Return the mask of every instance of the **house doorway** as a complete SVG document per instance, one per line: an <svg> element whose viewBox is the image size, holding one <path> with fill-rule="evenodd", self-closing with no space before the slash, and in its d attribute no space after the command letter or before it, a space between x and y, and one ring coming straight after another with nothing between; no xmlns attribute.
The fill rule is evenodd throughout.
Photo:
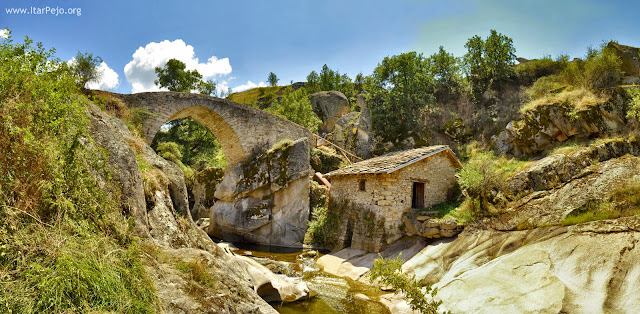
<svg viewBox="0 0 640 314"><path fill-rule="evenodd" d="M425 184L420 182L415 182L413 183L412 196L412 208L424 208L424 200Z"/></svg>

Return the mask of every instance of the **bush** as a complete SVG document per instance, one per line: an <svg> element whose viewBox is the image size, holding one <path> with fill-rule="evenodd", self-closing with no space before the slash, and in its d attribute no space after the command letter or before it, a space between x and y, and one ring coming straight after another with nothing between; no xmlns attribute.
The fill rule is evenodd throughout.
<svg viewBox="0 0 640 314"><path fill-rule="evenodd" d="M640 121L640 90L636 88L630 88L632 89L627 89L627 92L631 98L631 102L630 107L627 113L627 118L636 120L636 122Z"/></svg>
<svg viewBox="0 0 640 314"><path fill-rule="evenodd" d="M466 195L471 201L464 204L474 217L481 217L489 214L500 201L500 192L503 188L504 181L511 175L524 168L527 162L508 159L504 156L496 157L492 151L486 152L473 153L471 158L458 173L459 178L458 182Z"/></svg>
<svg viewBox="0 0 640 314"><path fill-rule="evenodd" d="M560 55L555 61L550 56L546 56L541 59L525 61L524 63L519 64L514 68L519 81L521 84L526 85L533 83L540 78L552 75L557 74L566 68L568 61L568 56L564 55Z"/></svg>
<svg viewBox="0 0 640 314"><path fill-rule="evenodd" d="M283 117L291 121L307 128L313 132L317 132L318 127L322 121L314 114L311 104L309 100L309 96L305 89L301 88L295 91L291 92L291 87L288 87L283 98L279 101L273 104L267 111Z"/></svg>
<svg viewBox="0 0 640 314"><path fill-rule="evenodd" d="M40 43L34 45L30 39L14 44L11 38L0 41L0 152L0 217L0 313L51 313L96 311L103 312L144 313L160 311L151 280L145 274L136 240L132 234L132 220L122 214L114 199L119 199L118 195L107 195L94 178L99 175L109 185L109 170L104 167L105 153L97 147L86 149L91 140L86 129L89 123L86 114L88 101L80 92L73 73L65 63L53 57L53 51L46 51Z"/></svg>
<svg viewBox="0 0 640 314"><path fill-rule="evenodd" d="M401 258L401 254L399 254L396 259L385 259L380 255L373 263L373 267L368 274L369 280L373 282L380 278L381 283L390 286L395 289L395 293L402 292L408 300L412 310L418 311L422 313L434 314L439 313L438 310L443 301L435 301L435 296L437 293L437 289L431 287L431 285L422 286L415 278L415 276L410 276L402 272L402 265L404 262ZM431 297L430 302L426 296L428 293Z"/></svg>

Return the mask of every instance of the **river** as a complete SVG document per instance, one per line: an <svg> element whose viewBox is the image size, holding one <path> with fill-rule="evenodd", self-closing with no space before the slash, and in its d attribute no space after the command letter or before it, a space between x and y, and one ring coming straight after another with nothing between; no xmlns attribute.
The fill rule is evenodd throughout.
<svg viewBox="0 0 640 314"><path fill-rule="evenodd" d="M315 265L315 260L323 254L316 251L237 243L232 244L237 248L234 253L251 257L277 274L305 281L312 292L313 297L298 302L281 304L270 304L280 313L287 314L310 313L322 314L345 313L364 314L377 313L390 314L385 306L375 300L383 293L379 288L345 278L337 277L320 271Z"/></svg>

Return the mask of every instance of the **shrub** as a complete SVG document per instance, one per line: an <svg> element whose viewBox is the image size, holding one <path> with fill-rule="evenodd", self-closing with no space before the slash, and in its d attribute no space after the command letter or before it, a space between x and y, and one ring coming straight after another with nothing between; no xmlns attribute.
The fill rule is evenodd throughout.
<svg viewBox="0 0 640 314"><path fill-rule="evenodd" d="M496 204L500 203L499 194L503 187L504 181L511 175L524 168L528 162L509 159L503 156L496 157L492 151L486 152L473 153L470 159L458 173L458 182L466 195L470 198L471 202L465 202L464 206L471 212L473 216L478 217L490 214Z"/></svg>
<svg viewBox="0 0 640 314"><path fill-rule="evenodd" d="M0 313L51 313L96 311L103 312L144 313L159 311L158 301L151 282L144 272L137 241L132 234L132 220L122 214L114 199L119 199L118 195L107 195L94 178L98 175L108 186L110 173L104 166L106 153L98 147L84 144L92 143L87 130L89 122L86 114L88 100L80 92L73 74L66 64L53 57L53 51L45 51L41 42L35 45L27 37L23 43L14 43L11 38L0 41L0 152L0 217Z"/></svg>
<svg viewBox="0 0 640 314"><path fill-rule="evenodd" d="M442 302L434 300L438 290L427 284L424 288L415 278L415 276L410 276L402 272L402 265L405 261L401 259L401 253L394 259L389 258L385 259L379 253L379 258L373 261L373 267L368 274L369 280L373 282L380 279L381 283L390 286L395 289L395 293L402 292L409 301L411 308L422 313L434 314L439 313L438 309ZM426 296L428 294L432 297L429 301Z"/></svg>
<svg viewBox="0 0 640 314"><path fill-rule="evenodd" d="M316 132L321 121L314 113L311 104L309 100L309 96L305 89L301 88L295 91L291 92L291 87L289 87L285 93L286 95L282 97L282 99L272 105L268 110L270 112L283 117L291 121L307 128L312 132Z"/></svg>

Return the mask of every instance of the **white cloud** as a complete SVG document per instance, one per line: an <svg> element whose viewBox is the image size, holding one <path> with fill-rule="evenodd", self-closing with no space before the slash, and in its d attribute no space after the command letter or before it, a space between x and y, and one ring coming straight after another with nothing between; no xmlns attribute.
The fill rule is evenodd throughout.
<svg viewBox="0 0 640 314"><path fill-rule="evenodd" d="M154 68L164 66L168 60L173 58L181 61L185 63L187 70L196 70L202 75L204 79L211 79L217 76L230 74L232 69L228 58L218 59L215 55L208 58L206 63L200 63L199 59L195 57L194 47L186 44L183 40L179 39L174 41L151 42L144 47L139 47L132 56L133 58L124 68L125 77L132 85L131 93L162 90L153 83L157 78Z"/></svg>
<svg viewBox="0 0 640 314"><path fill-rule="evenodd" d="M260 82L257 84L250 81L249 81L245 84L243 84L239 86L237 86L232 89L234 93L235 92L239 92L254 88L259 87L265 87L268 85L264 82Z"/></svg>
<svg viewBox="0 0 640 314"><path fill-rule="evenodd" d="M87 83L86 87L90 89L101 89L99 90L112 89L118 87L119 83L119 75L104 62L103 62L96 68L102 74L98 82L94 82L92 81Z"/></svg>
<svg viewBox="0 0 640 314"><path fill-rule="evenodd" d="M0 39L4 39L8 38L9 33L7 29L0 29Z"/></svg>

